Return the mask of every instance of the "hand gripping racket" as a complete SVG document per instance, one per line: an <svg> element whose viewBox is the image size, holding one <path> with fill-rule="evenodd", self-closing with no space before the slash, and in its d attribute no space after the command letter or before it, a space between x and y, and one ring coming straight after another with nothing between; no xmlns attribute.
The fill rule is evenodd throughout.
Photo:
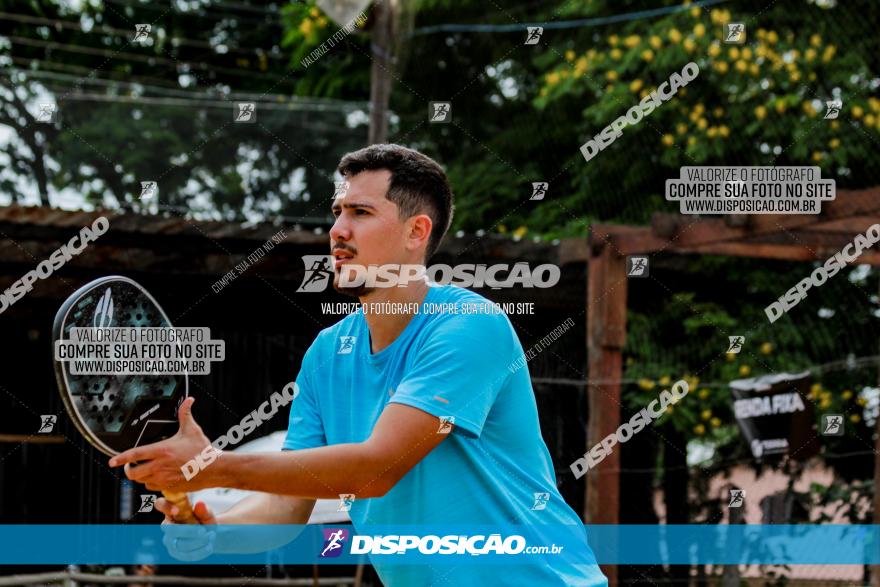
<svg viewBox="0 0 880 587"><path fill-rule="evenodd" d="M188 395L188 375L87 375L71 373L71 362L56 360L54 364L59 390L65 406L76 427L89 443L108 456L114 456L131 448L160 441L175 434L178 428L177 411L180 404ZM152 296L135 281L121 276L109 276L90 282L70 296L58 311L53 324L53 350L57 341L71 339L70 328L127 327L171 327L169 319ZM180 523L198 523L185 493L163 492L164 497L180 510L174 521Z"/></svg>

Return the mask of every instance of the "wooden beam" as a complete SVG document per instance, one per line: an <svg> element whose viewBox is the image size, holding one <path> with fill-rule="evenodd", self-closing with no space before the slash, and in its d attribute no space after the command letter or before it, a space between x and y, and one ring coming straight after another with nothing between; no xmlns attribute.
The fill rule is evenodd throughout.
<svg viewBox="0 0 880 587"><path fill-rule="evenodd" d="M588 450L606 436L614 433L620 424L621 404L622 351L626 336L627 279L625 258L618 255L611 246L604 246L590 257L588 271L587 342L590 380L603 382L588 386L589 419L587 445ZM590 524L618 524L620 508L620 449L612 452L595 468L587 472L585 521ZM612 586L617 582L617 567L602 567Z"/></svg>

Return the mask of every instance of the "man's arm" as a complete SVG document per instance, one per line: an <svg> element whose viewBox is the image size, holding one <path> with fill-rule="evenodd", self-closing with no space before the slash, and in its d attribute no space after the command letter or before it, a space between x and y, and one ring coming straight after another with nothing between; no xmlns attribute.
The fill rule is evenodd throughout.
<svg viewBox="0 0 880 587"><path fill-rule="evenodd" d="M378 497L388 492L407 472L427 455L449 435L438 433L440 419L417 408L395 403L387 405L368 439L360 443L341 444L309 449L267 453L242 454L224 453L188 481L184 479L181 467L209 443L191 415L192 398L187 398L179 411L181 426L177 435L165 441L132 449L111 459L111 466L128 465L133 462L143 462L135 467L126 466L126 476L152 490L192 491L208 487L228 487L310 499L321 498L339 499L339 494L353 493L356 498Z"/></svg>
<svg viewBox="0 0 880 587"><path fill-rule="evenodd" d="M383 496L411 469L445 439L448 435L438 433L439 419L421 410L405 405L390 403L385 408L369 438L363 442L268 454L262 453L223 454L212 466L213 485L310 498L325 498L338 499L340 494L354 494L356 498L370 498Z"/></svg>

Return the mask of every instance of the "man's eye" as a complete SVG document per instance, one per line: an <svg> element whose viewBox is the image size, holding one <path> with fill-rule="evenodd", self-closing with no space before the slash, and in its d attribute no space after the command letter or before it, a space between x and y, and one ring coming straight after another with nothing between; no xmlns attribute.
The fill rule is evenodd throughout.
<svg viewBox="0 0 880 587"><path fill-rule="evenodd" d="M364 215L368 214L368 211L363 209L358 209L354 212L358 215Z"/></svg>

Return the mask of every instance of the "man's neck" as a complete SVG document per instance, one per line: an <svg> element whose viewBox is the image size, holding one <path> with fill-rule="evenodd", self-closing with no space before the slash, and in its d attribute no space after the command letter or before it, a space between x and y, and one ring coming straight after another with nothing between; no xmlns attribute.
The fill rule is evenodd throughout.
<svg viewBox="0 0 880 587"><path fill-rule="evenodd" d="M415 315L414 308L420 308L428 292L429 287L425 281L412 282L405 287L394 287L377 289L367 295L360 298L359 297L370 334L371 348L371 353L377 353L391 345L403 331Z"/></svg>

